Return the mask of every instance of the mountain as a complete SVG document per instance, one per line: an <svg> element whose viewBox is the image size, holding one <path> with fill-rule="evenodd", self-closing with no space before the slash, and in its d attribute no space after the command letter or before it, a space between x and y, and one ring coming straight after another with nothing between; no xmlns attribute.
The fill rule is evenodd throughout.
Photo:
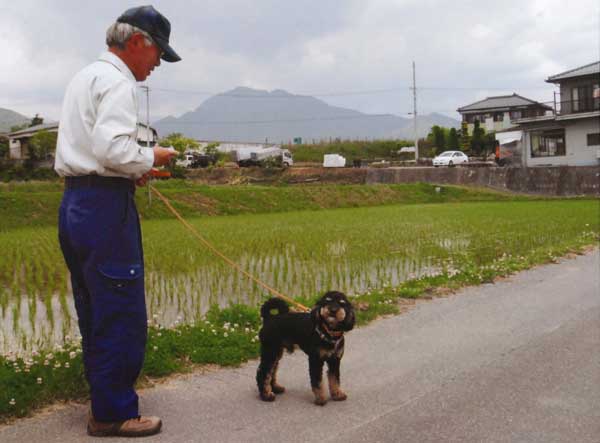
<svg viewBox="0 0 600 443"><path fill-rule="evenodd" d="M193 111L184 114L178 118L170 116L152 123L162 137L174 132L179 132L187 136L201 140L237 141L244 142L287 142L296 137L301 137L305 142L309 142L332 138L353 139L399 138L410 139L414 138L413 120L389 114L373 115L330 105L323 101L310 96L294 95L283 90L265 91L243 87L239 87L230 91L210 97ZM446 126L459 127L458 121L439 114L418 117L418 132L421 137L426 136L433 124Z"/></svg>
<svg viewBox="0 0 600 443"><path fill-rule="evenodd" d="M12 126L18 125L31 122L31 118L22 115L18 113L8 109L0 108L0 132L9 132Z"/></svg>

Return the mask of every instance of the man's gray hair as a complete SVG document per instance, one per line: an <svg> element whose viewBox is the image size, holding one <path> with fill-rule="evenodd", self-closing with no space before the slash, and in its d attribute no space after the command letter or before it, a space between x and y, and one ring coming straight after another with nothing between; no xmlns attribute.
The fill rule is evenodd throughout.
<svg viewBox="0 0 600 443"><path fill-rule="evenodd" d="M138 33L142 34L145 37L146 45L149 46L153 43L151 36L146 32L132 25L126 23L114 22L108 29L106 33L106 43L108 47L116 47L122 50L124 49L127 42L133 34Z"/></svg>

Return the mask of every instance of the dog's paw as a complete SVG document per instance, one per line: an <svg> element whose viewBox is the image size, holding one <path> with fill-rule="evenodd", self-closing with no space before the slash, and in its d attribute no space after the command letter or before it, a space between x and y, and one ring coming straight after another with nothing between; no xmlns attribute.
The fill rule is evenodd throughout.
<svg viewBox="0 0 600 443"><path fill-rule="evenodd" d="M273 384L272 387L272 392L276 394L281 394L285 392L285 387L282 386L277 384Z"/></svg>
<svg viewBox="0 0 600 443"><path fill-rule="evenodd" d="M323 397L317 397L314 402L316 405L323 406L327 403L327 399Z"/></svg>
<svg viewBox="0 0 600 443"><path fill-rule="evenodd" d="M260 396L261 400L268 402L271 402L275 400L276 398L275 394L272 392L267 393L269 394L265 394L261 393Z"/></svg>
<svg viewBox="0 0 600 443"><path fill-rule="evenodd" d="M340 390L336 392L331 394L331 396L332 400L337 401L344 401L347 399L347 395L342 391Z"/></svg>
<svg viewBox="0 0 600 443"><path fill-rule="evenodd" d="M317 405L322 406L326 404L327 402L327 398L326 398L324 390L320 387L318 388L313 388L313 393L315 397L314 403Z"/></svg>

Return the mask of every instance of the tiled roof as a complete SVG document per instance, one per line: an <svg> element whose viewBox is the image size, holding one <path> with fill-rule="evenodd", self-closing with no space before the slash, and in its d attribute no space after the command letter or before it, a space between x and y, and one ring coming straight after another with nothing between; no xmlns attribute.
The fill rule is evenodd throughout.
<svg viewBox="0 0 600 443"><path fill-rule="evenodd" d="M19 136L33 134L39 131L46 130L52 130L58 128L58 123L44 123L46 124L41 124L30 127L13 132L9 134L10 137L14 137Z"/></svg>
<svg viewBox="0 0 600 443"><path fill-rule="evenodd" d="M518 95L514 93L511 95L489 97L485 99L462 107L458 109L458 112L465 112L489 109L504 109L514 107L519 107L533 105L537 105L551 109L550 107Z"/></svg>
<svg viewBox="0 0 600 443"><path fill-rule="evenodd" d="M600 61L594 62L587 65L583 66L573 69L548 77L547 82L558 82L561 80L570 78L583 76L596 74L600 74Z"/></svg>

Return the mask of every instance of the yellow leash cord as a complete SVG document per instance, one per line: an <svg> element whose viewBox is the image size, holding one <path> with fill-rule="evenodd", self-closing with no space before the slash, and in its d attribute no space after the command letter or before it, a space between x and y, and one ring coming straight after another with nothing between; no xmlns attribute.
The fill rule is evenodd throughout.
<svg viewBox="0 0 600 443"><path fill-rule="evenodd" d="M148 183L149 188L154 192L182 224L205 246L216 255L223 259L229 265L277 297L278 297L293 305L302 311L307 312L311 310L309 308L286 296L249 273L243 269L236 263L230 259L218 250L209 242L190 224L184 219L170 203L165 196L158 191L155 187Z"/></svg>

